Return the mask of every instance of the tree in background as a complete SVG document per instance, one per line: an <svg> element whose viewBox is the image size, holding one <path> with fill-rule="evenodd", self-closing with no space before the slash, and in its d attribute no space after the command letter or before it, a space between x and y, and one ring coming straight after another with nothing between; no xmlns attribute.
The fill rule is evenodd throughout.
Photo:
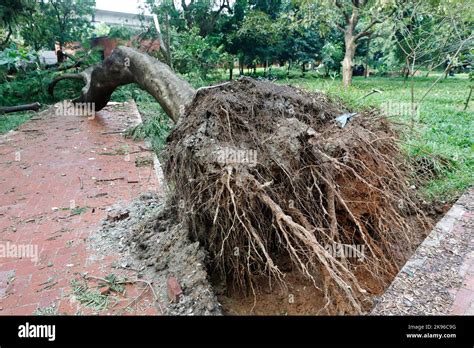
<svg viewBox="0 0 474 348"><path fill-rule="evenodd" d="M336 11L336 18L335 25L344 35L345 54L342 62L343 86L347 87L351 85L353 72L353 62L359 42L362 38L370 36L374 32L376 24L382 23L382 13L385 7L376 1L360 0L336 0L334 3Z"/></svg>
<svg viewBox="0 0 474 348"><path fill-rule="evenodd" d="M51 1L40 0L35 7L30 9L29 18L22 23L21 35L26 45L30 45L36 49L44 48L53 49L56 42L58 42L61 52L66 42L77 41L81 41L90 36L92 28L91 20L95 4L95 0L85 0L81 1L67 0L49 0Z"/></svg>
<svg viewBox="0 0 474 348"><path fill-rule="evenodd" d="M414 126L414 118L417 110L426 97L443 76L441 74L420 98L416 99L414 87L414 77L418 68L428 66L430 70L443 65L445 78L454 67L462 65L461 58L464 53L468 53L474 44L474 35L472 31L472 14L469 6L466 2L441 0L435 1L426 1L416 0L409 2L398 1L395 14L391 18L393 33L393 39L396 43L397 51L400 57L405 60L406 78L411 77L411 108L412 112L411 125Z"/></svg>
<svg viewBox="0 0 474 348"><path fill-rule="evenodd" d="M306 21L307 14L304 7L296 2L286 2L277 20L279 28L281 40L277 45L277 58L281 65L288 61L288 74L293 61L301 65L302 75L304 75L307 63L322 62L322 51L324 44L324 39L317 27L317 23L313 21Z"/></svg>
<svg viewBox="0 0 474 348"><path fill-rule="evenodd" d="M35 8L36 1L20 0L3 0L0 4L0 33L2 34L2 38L0 40L0 51L7 47L12 36L16 30L19 23L21 23L27 19L30 20L27 16L30 11Z"/></svg>
<svg viewBox="0 0 474 348"><path fill-rule="evenodd" d="M279 41L281 40L279 28L276 22L272 20L270 16L264 12L260 11L251 11L245 18L235 37L238 47L238 51L244 59L244 63L253 68L255 73L257 64L260 63L267 66L269 61L276 57L277 53L275 50Z"/></svg>
<svg viewBox="0 0 474 348"><path fill-rule="evenodd" d="M460 57L467 52L472 45L473 41L472 26L472 15L466 2L456 1L424 1L417 0L409 2L399 1L394 14L387 23L392 34L387 37L394 42L395 47L394 51L400 62L405 63L404 72L406 77L413 76L420 67L426 67L429 73L434 69L441 67L445 68L446 75L455 67L462 64Z"/></svg>

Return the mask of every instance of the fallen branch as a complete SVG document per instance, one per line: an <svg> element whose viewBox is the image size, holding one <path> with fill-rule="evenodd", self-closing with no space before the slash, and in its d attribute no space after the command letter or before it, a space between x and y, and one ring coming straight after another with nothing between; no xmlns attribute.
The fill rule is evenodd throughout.
<svg viewBox="0 0 474 348"><path fill-rule="evenodd" d="M126 178L122 177L118 177L114 178L110 178L100 179L96 179L96 182L106 182L119 180L123 180Z"/></svg>
<svg viewBox="0 0 474 348"><path fill-rule="evenodd" d="M0 107L0 114L10 113L14 112L23 111L36 111L36 112L41 108L41 104L37 102L34 103L15 106L5 107Z"/></svg>

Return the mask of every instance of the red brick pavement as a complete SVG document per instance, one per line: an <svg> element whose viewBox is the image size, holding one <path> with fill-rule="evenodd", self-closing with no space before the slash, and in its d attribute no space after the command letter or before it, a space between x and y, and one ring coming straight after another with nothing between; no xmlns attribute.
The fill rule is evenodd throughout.
<svg viewBox="0 0 474 348"><path fill-rule="evenodd" d="M372 312L372 314L381 315L474 315L474 188L469 188L438 223L397 275Z"/></svg>
<svg viewBox="0 0 474 348"><path fill-rule="evenodd" d="M474 315L474 211L470 211L465 213L463 217L464 224L459 224L455 227L458 231L458 233L470 233L471 237L469 246L471 251L466 255L460 268L460 274L462 278L462 283L460 287L451 290L451 294L453 295L454 301L449 314L456 315Z"/></svg>
<svg viewBox="0 0 474 348"><path fill-rule="evenodd" d="M94 119L77 116L57 116L54 109L39 114L15 131L0 137L0 315L27 315L46 308L53 308L60 314L86 314L95 312L80 305L71 294L71 280L80 277L79 272L102 277L112 273L133 278L129 271L113 269L112 264L121 255L97 255L87 244L87 238L96 231L102 219L106 217L106 207L118 202L128 203L141 192L157 190L158 186L152 167L136 167L135 156L149 156L148 152L140 152L140 143L125 139L117 132L140 121L135 104L129 104L111 106L97 113ZM156 314L157 310L151 299L151 294L146 294L138 304L127 308L126 314ZM131 296L141 292L140 285L130 285L126 297L119 302L128 304ZM13 247L27 246L31 248L28 257L19 258L19 254L12 254ZM120 310L109 309L99 313L121 314ZM35 249L40 260L34 261Z"/></svg>

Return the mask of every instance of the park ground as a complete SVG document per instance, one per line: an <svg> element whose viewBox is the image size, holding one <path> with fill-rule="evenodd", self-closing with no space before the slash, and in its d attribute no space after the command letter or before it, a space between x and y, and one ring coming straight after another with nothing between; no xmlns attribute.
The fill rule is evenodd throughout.
<svg viewBox="0 0 474 348"><path fill-rule="evenodd" d="M126 134L137 139L146 137L158 152L163 145L170 128L156 102L132 85L116 91L113 99L120 101L134 98L145 122L137 127L135 122L115 124L124 120L121 110L105 111L92 123L83 120L61 119L53 115L22 113L9 115L0 119L0 129L3 134L15 129L19 131L3 135L8 147L17 142L22 157L19 162L12 158L4 163L6 171L12 165L16 170L2 180L7 186L16 180L14 194L5 190L3 215L10 219L4 226L12 240L30 242L29 229L35 227L34 241L45 250L39 268L24 267L18 275L12 276L11 271L21 265L5 264L0 273L6 286L4 291L16 291L23 296L13 298L15 303L2 303L3 314L60 313L77 314L82 312L76 303L71 303L68 296L75 286L69 282L88 272L93 276L105 277L114 274L124 277L133 277L133 271L116 270L117 260L113 255L104 259L96 251L87 249L87 237L92 235L102 220L108 217L108 207L120 199L125 205L141 192L157 190L154 174L149 168L137 168L135 159L144 145L122 137L113 131L129 128ZM467 76L458 75L440 80L427 96L414 119L410 113L400 112L389 115L400 135L400 143L410 161L418 165L416 175L420 175L420 190L426 199L446 208L471 186L473 181L473 106L463 110L469 84ZM389 105L411 105L411 81L400 78L369 77L368 79L356 77L351 88L343 89L339 79L323 79L310 75L302 77L295 73L290 79L282 77L276 82L294 85L310 91L321 91L344 100L347 105L355 110L373 107L384 109ZM415 77L413 87L415 100L419 100L424 93L439 76L435 74L430 77ZM144 297L145 305L127 312L138 314L154 314L160 312L160 308L149 307ZM115 156L121 156L124 147L138 151L132 159L116 162ZM25 172L39 175L36 186L31 186L31 178L20 174ZM50 192L45 202L36 199L39 191ZM64 166L74 166L77 160L83 161L78 171ZM96 179L103 175L109 180L100 183L98 192ZM128 291L132 294L143 289L131 286ZM110 152L103 147L113 149L114 156L101 154ZM464 296L461 288L459 302L472 295ZM80 176L70 178L68 174L76 171ZM43 146L45 151L37 154L37 146ZM72 196L76 197L74 208L70 208ZM125 307L131 301L129 297L122 300ZM216 76L212 82L222 80L223 76ZM64 264L61 269L54 267L55 263ZM464 311L469 305L457 304ZM81 143L79 150L74 148L76 143ZM9 202L8 197L21 200ZM368 95L375 89L381 92ZM24 201L20 197L34 197ZM48 163L48 167L42 167L41 163ZM113 121L114 115L121 119ZM15 152L7 151L12 157ZM125 174L115 175L117 171ZM84 201L76 199L83 196ZM78 237L77 242L70 242Z"/></svg>

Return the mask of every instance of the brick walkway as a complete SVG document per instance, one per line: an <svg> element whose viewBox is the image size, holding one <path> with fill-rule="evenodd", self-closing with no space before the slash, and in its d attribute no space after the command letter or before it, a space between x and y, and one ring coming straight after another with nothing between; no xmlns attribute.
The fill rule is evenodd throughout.
<svg viewBox="0 0 474 348"><path fill-rule="evenodd" d="M470 188L453 206L449 211L438 223L407 263L403 267L372 312L377 315L474 315L474 189Z"/></svg>
<svg viewBox="0 0 474 348"><path fill-rule="evenodd" d="M137 156L150 157L150 152L143 151L144 144L125 139L118 132L140 121L135 103L112 105L97 113L94 119L76 116L57 116L54 108L39 114L17 130L0 137L0 315L43 313L48 310L58 314L85 314L98 312L79 304L72 292L71 279L81 279L81 274L103 277L109 274L134 278L133 271L111 267L120 255L98 255L88 247L87 239L98 227L107 214L106 207L118 202L128 203L141 192L157 190L157 182L152 166L136 167L135 160ZM153 314L158 313L148 292L132 306L127 307L127 313L138 314ZM121 308L120 303L128 304L135 294L141 294L142 286L138 283L127 286L127 296L121 299L117 308ZM109 309L99 313L120 314L119 309Z"/></svg>

